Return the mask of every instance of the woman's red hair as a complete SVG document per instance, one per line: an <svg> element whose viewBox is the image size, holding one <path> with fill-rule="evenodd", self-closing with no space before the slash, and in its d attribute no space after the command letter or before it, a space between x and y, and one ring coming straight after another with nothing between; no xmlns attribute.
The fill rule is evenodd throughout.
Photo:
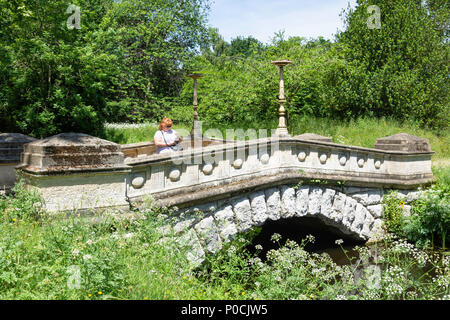
<svg viewBox="0 0 450 320"><path fill-rule="evenodd" d="M173 124L172 120L169 118L163 118L159 126L159 130L163 130L164 127L168 126L172 126Z"/></svg>

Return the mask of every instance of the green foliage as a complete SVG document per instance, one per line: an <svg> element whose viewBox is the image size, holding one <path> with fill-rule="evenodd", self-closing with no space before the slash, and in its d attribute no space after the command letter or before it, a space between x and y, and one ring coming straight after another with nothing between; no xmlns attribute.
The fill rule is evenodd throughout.
<svg viewBox="0 0 450 320"><path fill-rule="evenodd" d="M448 127L449 102L448 61L449 46L446 36L447 30L440 28L443 16L448 14L448 4L442 2L438 6L436 1L394 0L379 0L375 1L359 0L356 8L347 10L344 14L345 30L338 35L338 42L342 51L340 55L346 60L338 60L337 69L330 73L330 83L337 89L331 91L331 98L336 112L351 115L393 116L398 119L412 118L425 125L436 128ZM367 24L370 14L366 12L369 5L378 5L381 13L381 29L369 29ZM430 3L440 10L429 9Z"/></svg>
<svg viewBox="0 0 450 320"><path fill-rule="evenodd" d="M404 223L403 214L403 210L405 202L399 195L397 191L391 191L390 193L384 196L382 201L383 207L383 217L385 220L384 227L388 231L399 235L403 235L403 227Z"/></svg>
<svg viewBox="0 0 450 320"><path fill-rule="evenodd" d="M448 129L449 118L448 43L445 39L445 18L448 14L448 5L434 1L420 2L412 0L380 1L358 1L357 8L347 10L343 16L346 29L339 34L335 43L320 38L308 40L300 37L285 38L282 32L276 34L270 44L262 45L249 38L238 37L229 43L225 42L215 29L210 29L210 43L203 46L202 54L192 61L191 68L206 75L199 82L199 117L209 123L239 124L243 122L256 123L276 119L278 107L277 97L279 80L278 69L269 62L283 58L290 59L293 63L285 68L285 89L288 102L287 110L292 124L296 115L334 118L342 120L352 118L393 118L406 124L416 123L422 128L427 126L438 131ZM369 4L381 7L382 29L369 29L366 24L369 16L366 10ZM192 82L185 82L178 105L190 106L192 98ZM435 9L428 9L432 2Z"/></svg>
<svg viewBox="0 0 450 320"><path fill-rule="evenodd" d="M44 213L42 209L43 204L43 200L37 190L26 190L23 181L19 181L12 190L13 195L4 196L0 195L0 212L3 213L3 216L4 222L17 222L21 220L32 221L36 221L40 219Z"/></svg>
<svg viewBox="0 0 450 320"><path fill-rule="evenodd" d="M81 132L102 136L102 125L105 121L142 120L160 116L171 107L165 103L177 94L183 82L183 69L194 54L206 31L204 27L205 17L209 3L203 0L175 1L147 0L143 1L125 0L118 3L112 0L81 0L77 1L59 0L42 3L36 0L24 0L14 1L0 0L0 127L3 132L21 132L41 138L62 132ZM66 13L68 6L73 3L81 8L81 29L68 30L67 23L70 14Z"/></svg>
<svg viewBox="0 0 450 320"><path fill-rule="evenodd" d="M450 231L450 192L438 189L430 189L420 198L416 201L412 207L410 217L407 218L404 226L404 232L407 239L422 246L430 246L440 245L445 251L446 245L449 241L447 237Z"/></svg>

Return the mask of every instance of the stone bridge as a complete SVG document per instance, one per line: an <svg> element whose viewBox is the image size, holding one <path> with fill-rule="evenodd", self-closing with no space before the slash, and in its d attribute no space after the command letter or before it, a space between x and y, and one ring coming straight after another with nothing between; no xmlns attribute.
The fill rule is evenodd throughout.
<svg viewBox="0 0 450 320"><path fill-rule="evenodd" d="M18 135L22 145L6 134L0 135L0 150L10 158L3 157L3 173L1 183L10 187L14 173L25 181L27 186L38 189L45 201L45 207L48 212L87 210L124 207L136 204L150 196L158 206L175 207L174 217L179 217L174 229L178 232L183 229L209 253L221 248L221 243L266 221L297 217L317 217L337 232L359 240L368 240L379 230L382 223L381 198L391 189L399 189L408 202L417 196L417 187L428 184L434 179L431 169L432 152L427 140L405 134L400 134L379 139L373 149L332 143L330 138L309 134L292 137L281 136L243 141L230 141L215 139L185 139L183 152L166 155L155 154L153 143L143 143L123 146L83 134L66 133L40 140L29 141ZM20 160L11 156L20 154Z"/></svg>

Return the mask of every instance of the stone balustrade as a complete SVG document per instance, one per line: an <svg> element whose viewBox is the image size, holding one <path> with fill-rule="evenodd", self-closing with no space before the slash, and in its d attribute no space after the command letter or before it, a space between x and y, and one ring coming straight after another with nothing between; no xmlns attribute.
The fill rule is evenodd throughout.
<svg viewBox="0 0 450 320"><path fill-rule="evenodd" d="M290 137L276 137L245 141L215 143L204 147L200 140L197 148L195 142L182 152L171 154L143 154L137 157L124 157L123 148L111 142L80 134L63 134L26 144L21 163L16 172L31 186L37 187L45 199L47 211L58 211L127 206L132 202L138 202L146 196L152 196L160 206L188 206L203 202L232 197L249 191L308 180L322 180L347 186L381 188L414 189L433 180L431 169L431 151L400 151L349 146L329 142L329 138L313 135ZM419 138L401 135L401 139L417 144ZM422 139L422 145L427 141Z"/></svg>

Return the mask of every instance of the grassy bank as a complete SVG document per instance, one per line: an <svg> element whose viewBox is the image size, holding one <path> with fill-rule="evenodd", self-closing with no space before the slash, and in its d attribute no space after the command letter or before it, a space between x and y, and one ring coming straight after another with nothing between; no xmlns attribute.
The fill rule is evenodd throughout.
<svg viewBox="0 0 450 320"><path fill-rule="evenodd" d="M209 256L201 266L193 268L186 257L190 249L161 231L161 227L165 225L166 213L144 208L128 217L120 217L113 211L94 218L80 217L74 214L69 218L58 216L48 216L40 210L39 197L17 188L17 198L0 198L0 208L3 214L0 218L0 299L74 299L78 300L105 299L304 299L450 299L450 257L443 258L420 249L409 243L390 237L376 247L358 247L359 256L370 265L368 269L357 269L361 263L354 260L349 265L337 266L327 254L310 253L304 250L305 244L315 240L312 236L298 243L273 235L273 241L279 244L279 249L269 251L266 262L245 250L246 246L251 245L251 237L247 235L224 246L222 250L213 256ZM369 250L377 250L377 261L369 261Z"/></svg>

